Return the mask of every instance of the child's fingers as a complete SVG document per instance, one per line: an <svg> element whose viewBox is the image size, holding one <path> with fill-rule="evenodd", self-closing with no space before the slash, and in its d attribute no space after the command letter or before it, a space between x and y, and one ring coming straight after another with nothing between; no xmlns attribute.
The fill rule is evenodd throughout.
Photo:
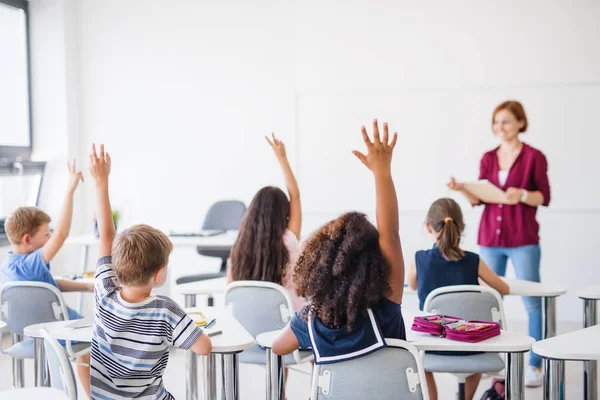
<svg viewBox="0 0 600 400"><path fill-rule="evenodd" d="M398 136L397 132L394 132L394 134L391 142L389 146L392 148L394 148L396 144L397 140L397 136Z"/></svg>
<svg viewBox="0 0 600 400"><path fill-rule="evenodd" d="M383 127L383 139L382 141L384 145L388 145L389 135L387 122L384 122Z"/></svg>
<svg viewBox="0 0 600 400"><path fill-rule="evenodd" d="M111 158L108 152L106 154L106 163L110 170L111 164Z"/></svg>
<svg viewBox="0 0 600 400"><path fill-rule="evenodd" d="M100 144L100 154L99 159L103 161L105 160L105 157L104 144Z"/></svg>
<svg viewBox="0 0 600 400"><path fill-rule="evenodd" d="M274 144L272 143L268 136L265 136L265 138L271 147L273 147Z"/></svg>
<svg viewBox="0 0 600 400"><path fill-rule="evenodd" d="M366 167L367 165L367 161L366 156L362 153L356 150L353 150L352 152Z"/></svg>
<svg viewBox="0 0 600 400"><path fill-rule="evenodd" d="M374 145L381 144L380 136L379 132L378 123L377 119L374 119L373 122L374 141Z"/></svg>
<svg viewBox="0 0 600 400"><path fill-rule="evenodd" d="M365 143L368 149L372 146L373 143L371 142L369 137L364 126L361 126L361 131L364 143Z"/></svg>

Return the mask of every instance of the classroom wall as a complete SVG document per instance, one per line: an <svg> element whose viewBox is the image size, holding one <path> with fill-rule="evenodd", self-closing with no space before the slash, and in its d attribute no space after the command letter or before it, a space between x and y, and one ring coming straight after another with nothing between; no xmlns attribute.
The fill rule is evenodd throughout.
<svg viewBox="0 0 600 400"><path fill-rule="evenodd" d="M218 198L240 198L248 203L257 189L266 184L283 185L277 165L262 136L274 130L285 142L303 194L305 234L344 210L355 208L374 215L374 193L370 175L352 157L350 150L360 145L359 126L378 116L401 134L393 166L399 195L402 238L407 256L430 244L421 227L427 207L436 197L448 195L443 183L451 173L466 179L476 178L479 157L496 143L488 128L493 105L511 97L522 99L530 115L530 131L524 139L548 155L554 200L551 208L539 211L543 248L542 281L572 289L600 280L594 252L596 227L600 223L599 182L594 172L593 151L599 144L599 129L591 114L600 101L599 3L587 0L486 3L476 1L413 3L407 1L353 2L344 5L331 1L256 1L252 2L68 0L52 3L63 18L62 45L44 48L41 36L32 55L61 54L66 65L57 67L63 83L65 135L56 154L75 154L85 160L91 141L104 141L113 157L112 195L114 206L123 212L124 224L147 222L167 231L199 229L205 210ZM171 277L209 265L191 250L175 252L171 264ZM79 197L79 230L91 230L93 187L88 180ZM572 293L558 301L559 319L576 321L581 319L581 301ZM461 200L468 223L464 246L474 250L480 209L471 209ZM519 299L507 299L509 318L525 319ZM41 98L38 111L54 116L51 98ZM52 6L49 2L36 0L31 14ZM62 192L50 192L47 202L60 203ZM45 125L64 126L55 121L39 120ZM38 130L38 134L50 138L48 131Z"/></svg>

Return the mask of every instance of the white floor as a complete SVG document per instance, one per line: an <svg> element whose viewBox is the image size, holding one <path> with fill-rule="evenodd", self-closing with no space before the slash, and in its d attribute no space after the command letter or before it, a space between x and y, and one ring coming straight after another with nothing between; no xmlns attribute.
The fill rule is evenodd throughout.
<svg viewBox="0 0 600 400"><path fill-rule="evenodd" d="M245 399L264 399L265 373L263 367L250 365L240 365L240 398ZM185 370L184 353L180 351L173 351L164 378L167 389L178 399L185 399ZM290 370L287 387L287 400L309 400L310 388L310 366L302 366L299 370ZM566 367L566 399L583 399L583 368L581 363L567 362ZM455 399L456 381L450 374L437 374L436 378L438 385L440 399ZM12 385L11 374L11 360L8 356L0 356L0 390L10 390ZM533 400L542 399L542 391L540 387L533 389L526 389L524 398ZM475 398L479 399L485 390L490 386L492 377L484 377ZM33 379L33 373L32 362L28 361L26 365L26 384L31 387ZM563 333L580 328L579 324L564 323L559 325L559 333ZM511 321L511 329L526 333L526 327L524 322L520 323ZM79 398L84 399L83 391L79 387ZM9 343L5 340L4 347Z"/></svg>

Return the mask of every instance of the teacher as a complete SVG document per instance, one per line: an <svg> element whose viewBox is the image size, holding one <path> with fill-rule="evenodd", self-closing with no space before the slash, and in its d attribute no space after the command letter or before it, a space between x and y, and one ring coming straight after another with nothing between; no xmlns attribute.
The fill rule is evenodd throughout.
<svg viewBox="0 0 600 400"><path fill-rule="evenodd" d="M497 106L492 115L492 131L500 141L499 147L485 153L481 159L479 179L486 179L506 192L506 204L484 204L484 210L479 228L478 243L480 247L480 256L498 275L505 276L507 260L511 259L517 279L540 282L540 265L541 253L539 243L539 225L536 219L537 207L548 206L550 199L550 188L547 172L547 162L543 153L521 141L520 135L526 131L528 126L527 118L523 107L518 101L506 101ZM542 306L540 297L523 297L523 301L528 313L529 325L529 335L537 340L542 340ZM529 363L525 376L525 385L529 387L537 387L542 385L541 357L531 351ZM459 191L474 205L483 204L478 198L464 189L463 184L452 178L447 186L453 190Z"/></svg>

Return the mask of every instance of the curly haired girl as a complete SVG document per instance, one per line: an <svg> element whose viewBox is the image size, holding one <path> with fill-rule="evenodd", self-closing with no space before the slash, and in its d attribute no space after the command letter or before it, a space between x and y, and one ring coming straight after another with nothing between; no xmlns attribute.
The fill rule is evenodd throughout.
<svg viewBox="0 0 600 400"><path fill-rule="evenodd" d="M375 119L373 123L373 143L362 126L362 135L367 148L366 156L358 151L352 152L374 175L376 191L376 215L378 230L371 224L365 215L357 212L347 213L324 225L308 239L297 261L289 273L299 295L307 299L307 305L295 314L290 323L274 340L273 351L281 355L289 354L298 348L313 348L316 364L332 363L366 355L385 346L384 338L405 339L405 331L400 307L404 286L404 264L399 234L397 197L391 174L391 160L397 137L395 132L390 142L387 123L383 124L383 137L380 138L378 123Z"/></svg>

